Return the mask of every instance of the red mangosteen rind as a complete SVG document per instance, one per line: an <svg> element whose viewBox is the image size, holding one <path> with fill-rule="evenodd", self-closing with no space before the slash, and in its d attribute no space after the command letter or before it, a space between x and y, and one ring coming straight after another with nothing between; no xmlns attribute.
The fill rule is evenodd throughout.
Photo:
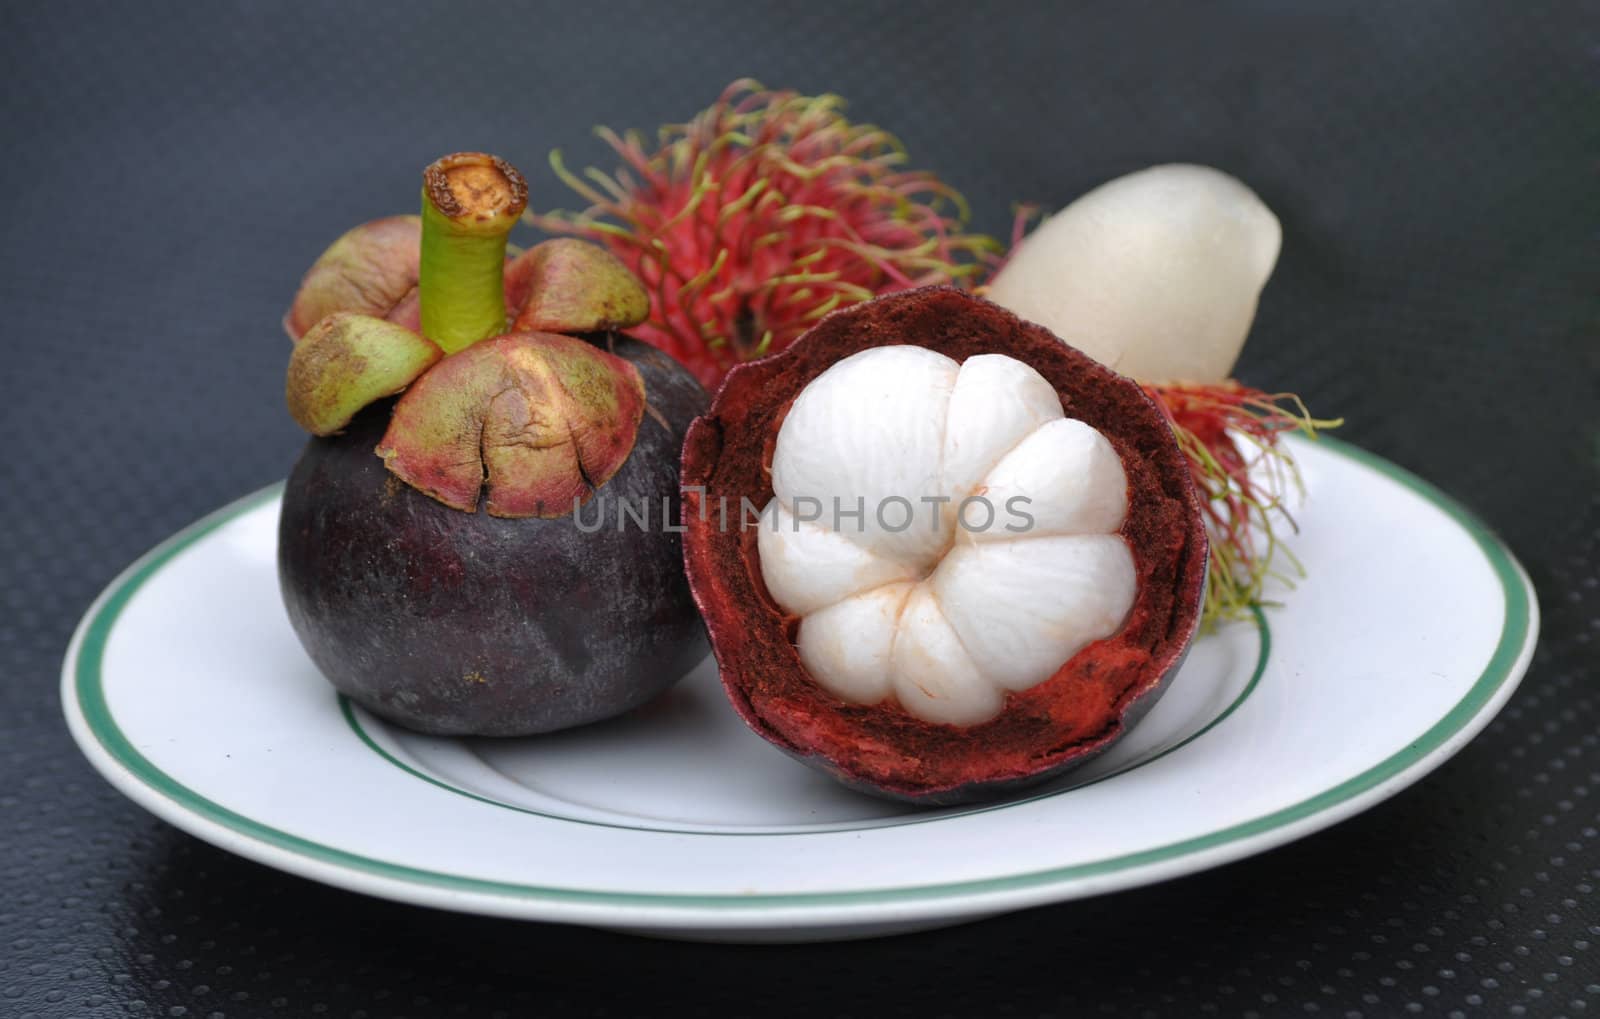
<svg viewBox="0 0 1600 1019"><path fill-rule="evenodd" d="M717 658L725 691L744 721L773 744L857 789L900 800L936 805L992 798L1061 773L1110 747L1154 704L1185 655L1199 624L1208 553L1206 532L1188 465L1163 414L1138 385L997 305L949 287L931 287L894 294L832 313L786 351L733 368L705 414L690 425L682 457L686 572ZM815 682L801 664L794 642L797 620L777 607L762 581L755 526L740 527L741 499L763 508L772 497L770 462L778 429L793 399L827 368L859 350L894 344L918 345L960 361L977 354L1001 353L1030 364L1057 390L1066 414L1098 429L1116 449L1129 481L1129 510L1120 533L1131 547L1138 584L1136 598L1119 632L1080 650L1043 683L1008 697L1000 716L967 728L921 721L891 702L870 706L847 704Z"/></svg>

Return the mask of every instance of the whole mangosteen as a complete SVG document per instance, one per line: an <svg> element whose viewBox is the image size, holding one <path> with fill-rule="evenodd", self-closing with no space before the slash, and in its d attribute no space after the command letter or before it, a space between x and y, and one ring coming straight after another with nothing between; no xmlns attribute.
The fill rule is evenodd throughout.
<svg viewBox="0 0 1600 1019"><path fill-rule="evenodd" d="M679 533L678 456L689 423L705 406L704 390L668 356L619 332L644 320L649 301L639 281L609 252L576 240L547 241L507 263L505 240L526 204L526 183L511 165L481 153L462 153L439 160L425 171L422 217L381 220L347 233L312 267L284 323L295 339L285 394L293 417L313 434L285 487L280 528L278 575L291 624L313 661L336 688L376 714L414 729L438 734L524 735L576 726L625 712L659 694L705 655L705 635L684 576Z"/></svg>
<svg viewBox="0 0 1600 1019"><path fill-rule="evenodd" d="M937 805L991 797L1060 773L1111 746L1152 705L1176 671L1197 628L1208 555L1207 537L1186 461L1162 412L1137 385L998 306L948 287L889 295L831 314L785 352L732 369L706 415L690 425L683 461L687 573L709 630L726 692L742 718L764 738L854 787L897 799Z"/></svg>

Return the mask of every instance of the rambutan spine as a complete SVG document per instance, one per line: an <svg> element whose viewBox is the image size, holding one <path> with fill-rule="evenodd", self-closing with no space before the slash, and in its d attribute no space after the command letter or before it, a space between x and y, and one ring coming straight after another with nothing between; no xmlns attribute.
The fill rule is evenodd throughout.
<svg viewBox="0 0 1600 1019"><path fill-rule="evenodd" d="M1003 249L997 240L964 230L969 211L961 194L928 172L902 169L908 156L898 139L877 127L848 120L841 97L772 91L749 79L734 82L713 105L685 124L664 126L653 152L637 132L596 131L625 164L612 176L592 168L574 175L556 151L550 159L555 173L590 205L581 212L554 212L526 217L544 231L582 236L606 245L643 279L652 296L652 319L636 332L689 366L708 385L715 385L733 364L784 348L829 311L885 293L934 283L971 286L997 266Z"/></svg>
<svg viewBox="0 0 1600 1019"><path fill-rule="evenodd" d="M1340 426L1343 420L1314 418L1297 394L1269 393L1229 380L1214 384L1146 383L1143 388L1165 412L1179 444L1189 460L1212 545L1202 625L1247 617L1255 606L1272 604L1265 591L1270 580L1292 589L1305 570L1278 534L1274 520L1281 520L1294 532L1298 528L1285 500L1303 488L1298 468L1281 437L1293 431L1314 439L1320 431ZM1288 573L1276 567L1280 561L1288 564Z"/></svg>

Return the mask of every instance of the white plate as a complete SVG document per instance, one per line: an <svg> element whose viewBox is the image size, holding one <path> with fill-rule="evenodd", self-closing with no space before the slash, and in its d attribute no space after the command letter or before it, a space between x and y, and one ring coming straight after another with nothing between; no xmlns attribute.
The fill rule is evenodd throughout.
<svg viewBox="0 0 1600 1019"><path fill-rule="evenodd" d="M1486 724L1525 672L1537 637L1537 604L1527 577L1505 548L1461 508L1413 475L1346 444L1296 442L1309 493L1292 546L1310 573L1284 607L1199 640L1165 698L1121 745L1058 783L999 805L923 812L849 793L746 731L724 701L709 661L658 702L622 720L550 737L508 741L429 739L390 726L337 698L299 647L280 604L274 564L279 488L264 490L193 524L136 562L92 605L68 649L62 695L73 736L94 766L131 799L198 838L277 868L348 889L432 907L703 939L792 940L861 936L932 926L1163 880L1237 859L1316 831L1384 799L1438 766Z"/></svg>

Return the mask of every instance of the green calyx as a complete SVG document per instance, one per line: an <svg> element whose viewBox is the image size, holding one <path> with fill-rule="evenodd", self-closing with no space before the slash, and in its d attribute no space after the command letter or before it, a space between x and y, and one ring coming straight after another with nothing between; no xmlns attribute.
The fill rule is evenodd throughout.
<svg viewBox="0 0 1600 1019"><path fill-rule="evenodd" d="M373 220L349 230L328 247L307 272L282 323L291 339L299 340L324 317L335 312L351 312L389 319L414 328L421 225L417 215L402 215Z"/></svg>
<svg viewBox="0 0 1600 1019"><path fill-rule="evenodd" d="M507 265L505 275L513 306L520 309L513 325L513 330L577 334L630 328L643 322L649 315L649 296L641 283L618 257L593 243L570 238L557 238L533 246Z"/></svg>
<svg viewBox="0 0 1600 1019"><path fill-rule="evenodd" d="M526 206L527 192L525 178L510 164L489 154L468 152L445 156L424 170L420 275L421 331L447 353L457 352L476 342L503 333L507 327L504 281L507 236Z"/></svg>
<svg viewBox="0 0 1600 1019"><path fill-rule="evenodd" d="M445 505L474 513L484 492L487 513L508 518L565 516L588 499L623 466L634 446L646 403L643 379L634 365L578 338L549 333L519 332L493 338L448 358L417 381L396 404L388 429L376 451L393 475Z"/></svg>
<svg viewBox="0 0 1600 1019"><path fill-rule="evenodd" d="M289 362L285 389L287 405L294 420L313 435L325 436L340 432L362 408L381 398L400 392L444 355L441 350L427 339L397 324L363 314L340 312L322 318L297 341Z"/></svg>
<svg viewBox="0 0 1600 1019"><path fill-rule="evenodd" d="M485 153L456 153L425 169L422 214L370 223L345 235L315 265L285 322L296 341L286 380L287 403L294 420L315 436L336 435L368 404L400 393L378 452L392 475L444 505L472 514L482 501L489 515L508 517L564 517L606 483L630 456L647 403L643 379L635 366L583 338L640 324L649 313L649 294L624 263L601 247L575 239L552 239L506 261L508 234L526 206L526 183L513 166Z"/></svg>

